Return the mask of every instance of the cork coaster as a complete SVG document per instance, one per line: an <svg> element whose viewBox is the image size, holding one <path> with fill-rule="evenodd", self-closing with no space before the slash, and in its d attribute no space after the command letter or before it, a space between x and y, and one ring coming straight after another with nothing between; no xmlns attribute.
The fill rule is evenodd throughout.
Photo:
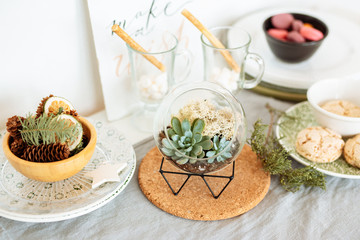
<svg viewBox="0 0 360 240"><path fill-rule="evenodd" d="M234 217L244 213L255 207L265 196L270 186L270 175L262 170L261 162L257 160L256 154L251 150L250 146L245 145L242 151L236 161L234 178L218 199L214 199L201 177L197 176L192 176L177 196L174 195L159 172L162 156L156 147L150 150L141 162L139 168L138 178L140 187L147 198L156 206L164 211L176 216L188 219L197 220L219 220ZM212 178L206 178L214 193L218 194L228 181L228 179ZM166 177L176 192L185 180L186 176L174 174L165 174ZM233 167L231 163L229 166L222 170L210 175L220 175L231 176ZM170 171L181 172L167 160L164 160L163 170Z"/></svg>

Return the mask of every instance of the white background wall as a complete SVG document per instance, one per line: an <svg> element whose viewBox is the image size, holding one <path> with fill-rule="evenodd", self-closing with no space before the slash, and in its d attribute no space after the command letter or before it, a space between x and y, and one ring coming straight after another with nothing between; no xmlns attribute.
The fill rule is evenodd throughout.
<svg viewBox="0 0 360 240"><path fill-rule="evenodd" d="M1 128L8 118L15 114L22 115L35 111L38 104L43 97L52 93L56 95L65 97L71 101L80 114L87 115L100 110L104 108L101 86L97 67L96 56L94 51L92 34L85 0L0 0L0 124Z"/></svg>
<svg viewBox="0 0 360 240"><path fill-rule="evenodd" d="M29 112L35 112L37 105L43 97L51 93L69 99L77 109L79 113L85 116L103 109L104 104L101 86L86 0L0 0L0 129L4 128L4 124L8 118L15 114L24 115ZM360 13L360 1L356 0L301 0L288 0L284 1L276 0L226 0L220 1L208 0L209 4L204 5L205 17L211 12L212 17L203 23L209 26L213 26L217 23L230 24L243 14L256 9L281 3L287 4L291 3L300 4L319 2L325 7L329 5L338 5L343 8ZM144 4L150 4L152 0L118 0L123 2L124 9L140 2ZM231 14L217 12L216 4L227 4L231 10ZM203 19L200 13L198 18Z"/></svg>

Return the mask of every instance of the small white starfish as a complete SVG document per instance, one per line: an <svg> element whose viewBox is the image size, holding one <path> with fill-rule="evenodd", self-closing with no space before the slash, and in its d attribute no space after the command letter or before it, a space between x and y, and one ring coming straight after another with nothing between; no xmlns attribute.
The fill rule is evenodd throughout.
<svg viewBox="0 0 360 240"><path fill-rule="evenodd" d="M118 182L120 181L119 172L124 169L127 165L126 163L119 163L113 164L109 163L105 163L94 170L89 172L84 175L92 178L92 189L96 188L102 184L106 182Z"/></svg>

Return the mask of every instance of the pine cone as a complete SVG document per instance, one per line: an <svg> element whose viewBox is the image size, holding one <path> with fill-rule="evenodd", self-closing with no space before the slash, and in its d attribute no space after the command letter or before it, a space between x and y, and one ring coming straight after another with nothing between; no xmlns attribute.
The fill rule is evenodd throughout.
<svg viewBox="0 0 360 240"><path fill-rule="evenodd" d="M10 149L16 156L21 157L23 155L24 151L27 146L27 145L23 140L22 138L17 138L19 139L15 139L12 143L11 142Z"/></svg>
<svg viewBox="0 0 360 240"><path fill-rule="evenodd" d="M49 98L55 96L51 94L47 97L44 97L41 101L37 109L36 114L36 118L40 117L43 113L44 105L45 103Z"/></svg>
<svg viewBox="0 0 360 240"><path fill-rule="evenodd" d="M82 138L83 145L81 146L85 148L87 145L89 141L88 137L84 134Z"/></svg>
<svg viewBox="0 0 360 240"><path fill-rule="evenodd" d="M77 114L76 110L70 110L70 113L69 114L75 117L79 116L78 115L78 112Z"/></svg>
<svg viewBox="0 0 360 240"><path fill-rule="evenodd" d="M12 138L17 139L21 138L21 135L20 130L22 129L22 125L19 119L20 118L23 122L25 118L16 116L12 116L14 117L9 118L6 124L7 130Z"/></svg>
<svg viewBox="0 0 360 240"><path fill-rule="evenodd" d="M52 162L61 160L65 159L69 157L70 153L69 147L65 144L57 143L53 143L55 144L42 144L38 146L33 145L26 148L22 156L22 158L29 161L38 162Z"/></svg>

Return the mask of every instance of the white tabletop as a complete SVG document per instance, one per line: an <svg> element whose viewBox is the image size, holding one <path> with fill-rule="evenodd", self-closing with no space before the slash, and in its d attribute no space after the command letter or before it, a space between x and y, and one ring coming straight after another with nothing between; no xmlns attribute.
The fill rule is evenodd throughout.
<svg viewBox="0 0 360 240"><path fill-rule="evenodd" d="M225 220L208 222L188 220L173 216L159 209L147 200L139 188L137 178L137 171L129 185L113 200L104 206L88 214L72 219L50 223L25 223L11 220L0 217L0 239L142 239L360 239L360 230L358 223L360 212L358 201L360 197L360 191L357 190L359 181L327 176L327 191L316 188L303 188L295 193L286 192L280 185L278 177L272 177L269 191L261 203L248 212L240 216ZM265 122L269 122L269 115L265 107L266 102L283 111L294 103L277 100L247 91L242 91L238 97L244 107L250 126L260 117ZM150 134L138 132L131 124L130 117L112 123L134 143L143 138ZM137 157L137 164L139 164L145 153L155 145L150 138L134 145ZM100 112L90 117L105 121L105 112ZM294 162L294 167L300 167L298 163Z"/></svg>
<svg viewBox="0 0 360 240"><path fill-rule="evenodd" d="M152 136L152 132L148 132L140 131L139 130L134 124L132 120L132 115L129 115L116 121L111 121L110 123L107 119L105 110L103 110L99 112L89 116L88 117L93 119L95 120L99 120L103 122L106 122L108 125L116 127L117 129L123 133L126 137L133 145L143 140Z"/></svg>

